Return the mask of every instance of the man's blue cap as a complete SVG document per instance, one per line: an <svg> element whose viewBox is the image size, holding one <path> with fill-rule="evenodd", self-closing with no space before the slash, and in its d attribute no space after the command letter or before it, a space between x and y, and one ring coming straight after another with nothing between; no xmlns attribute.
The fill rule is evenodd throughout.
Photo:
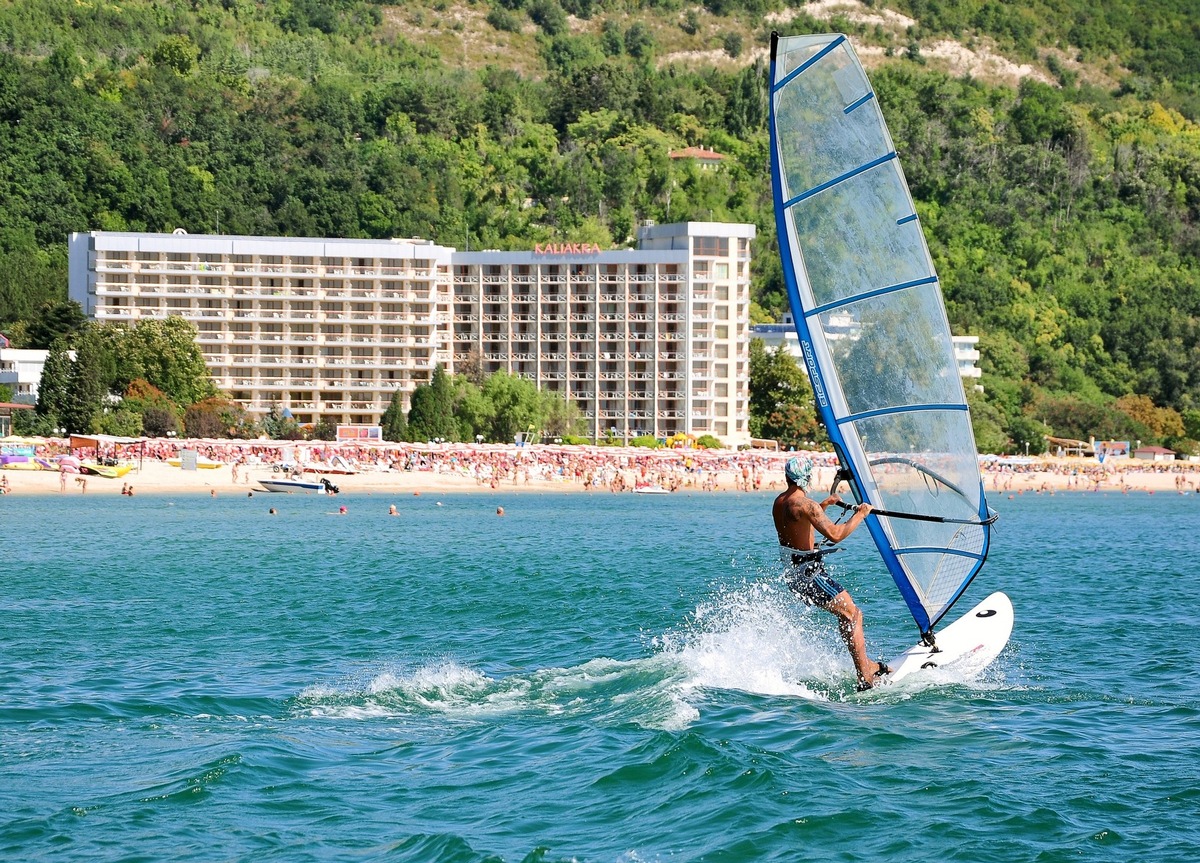
<svg viewBox="0 0 1200 863"><path fill-rule="evenodd" d="M792 482L801 488L806 488L810 482L812 471L812 462L810 458L798 456L790 458L785 465L785 475L788 481Z"/></svg>

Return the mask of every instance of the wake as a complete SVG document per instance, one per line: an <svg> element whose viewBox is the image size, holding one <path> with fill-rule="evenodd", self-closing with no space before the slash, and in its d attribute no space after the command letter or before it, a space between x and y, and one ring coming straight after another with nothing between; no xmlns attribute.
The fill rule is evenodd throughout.
<svg viewBox="0 0 1200 863"><path fill-rule="evenodd" d="M295 709L311 716L356 719L387 718L435 718L462 722L550 718L584 720L609 725L628 723L663 729L684 728L698 716L696 710L680 698L682 670L670 657L655 656L631 660L599 658L568 668L550 668L503 676L492 676L448 659L410 669L391 668L377 672L366 679L309 687L296 698Z"/></svg>
<svg viewBox="0 0 1200 863"><path fill-rule="evenodd" d="M593 658L575 666L547 668L495 676L448 658L413 666L396 663L333 683L309 686L296 697L292 709L307 716L343 719L434 719L453 722L492 722L499 720L573 719L606 725L634 724L646 728L681 730L700 718L699 706L716 692L731 691L823 701L857 698L907 698L930 688L959 684L990 688L1000 685L994 670L980 678L977 670L948 668L855 695L853 668L832 616L799 603L779 578L748 578L738 583L718 585L679 626L645 639L649 656L632 659Z"/></svg>

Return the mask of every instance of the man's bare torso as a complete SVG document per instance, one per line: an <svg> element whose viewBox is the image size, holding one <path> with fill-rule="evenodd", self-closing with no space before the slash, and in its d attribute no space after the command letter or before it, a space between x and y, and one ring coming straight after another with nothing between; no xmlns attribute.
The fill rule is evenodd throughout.
<svg viewBox="0 0 1200 863"><path fill-rule="evenodd" d="M814 529L813 522L814 512L821 513L820 507L806 495L804 491L797 487L790 487L777 497L773 505L773 517L780 544L785 546L803 551L813 550L814 546Z"/></svg>

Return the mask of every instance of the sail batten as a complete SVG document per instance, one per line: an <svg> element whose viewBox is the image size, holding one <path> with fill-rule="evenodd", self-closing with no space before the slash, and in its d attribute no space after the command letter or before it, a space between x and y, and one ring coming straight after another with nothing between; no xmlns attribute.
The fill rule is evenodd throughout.
<svg viewBox="0 0 1200 863"><path fill-rule="evenodd" d="M790 208L803 201L822 192L839 185L857 176L896 158L897 154L893 152L859 166L841 175L801 193L785 203L785 208Z"/></svg>
<svg viewBox="0 0 1200 863"><path fill-rule="evenodd" d="M823 306L819 306L804 312L806 317L812 317L831 310L852 304L859 301L910 288L928 284L936 284L939 280L934 276L895 285L891 285L833 302Z"/></svg>
<svg viewBox="0 0 1200 863"><path fill-rule="evenodd" d="M844 113L849 114L867 102L874 98L874 92L869 92L858 100L845 108Z"/></svg>
<svg viewBox="0 0 1200 863"><path fill-rule="evenodd" d="M838 419L838 424L852 424L867 418L912 412L946 410L944 411L968 410L967 406L963 404L910 404L891 407L849 415Z"/></svg>
<svg viewBox="0 0 1200 863"><path fill-rule="evenodd" d="M804 62L785 76L784 78L774 85L773 89L778 89L784 86L793 79L806 71L813 65L819 61L845 41L845 37L839 34L837 38L821 50L815 55Z"/></svg>
<svg viewBox="0 0 1200 863"><path fill-rule="evenodd" d="M806 366L821 417L842 463L853 475L855 494L881 512L866 521L882 557L921 632L927 634L963 592L986 559L991 526L967 406L938 281L903 172L874 93L849 41L841 34L772 38L771 151L776 218L785 282Z"/></svg>

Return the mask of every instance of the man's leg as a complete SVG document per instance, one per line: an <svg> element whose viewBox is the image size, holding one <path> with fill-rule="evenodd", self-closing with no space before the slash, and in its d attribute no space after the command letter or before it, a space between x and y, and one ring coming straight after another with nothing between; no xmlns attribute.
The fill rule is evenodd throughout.
<svg viewBox="0 0 1200 863"><path fill-rule="evenodd" d="M862 614L855 604L847 591L843 590L824 608L838 617L839 632L848 649L855 666L860 685L873 686L879 665L871 660L867 653L862 622Z"/></svg>

